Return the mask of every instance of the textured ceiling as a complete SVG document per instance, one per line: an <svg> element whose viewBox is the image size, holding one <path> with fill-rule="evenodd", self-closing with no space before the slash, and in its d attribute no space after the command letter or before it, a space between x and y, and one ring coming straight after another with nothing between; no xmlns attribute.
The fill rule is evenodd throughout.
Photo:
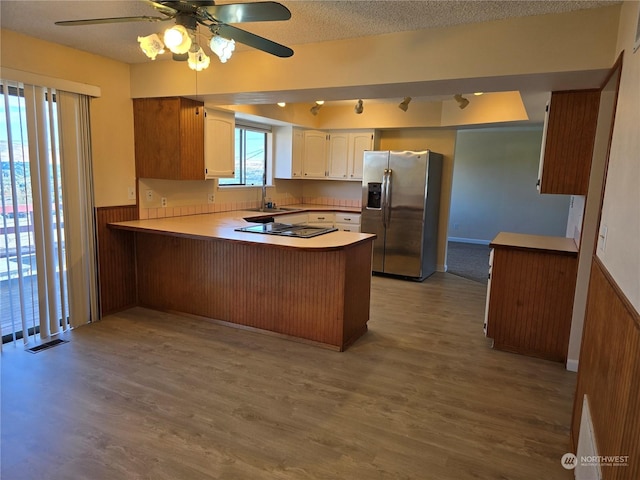
<svg viewBox="0 0 640 480"><path fill-rule="evenodd" d="M598 7L613 3L609 1L458 1L454 0L424 1L362 0L352 1L296 0L281 0L292 11L292 20L281 22L246 23L237 26L295 49L295 45L403 31L417 30L508 18L561 12ZM0 0L0 27L128 63L139 63L149 61L140 51L136 39L138 35L145 35L163 30L160 24L144 22L68 27L55 26L54 22L60 20L146 15L156 15L155 9L143 1L104 0L100 1L63 1L59 0L37 1ZM242 2L219 1L218 4Z"/></svg>

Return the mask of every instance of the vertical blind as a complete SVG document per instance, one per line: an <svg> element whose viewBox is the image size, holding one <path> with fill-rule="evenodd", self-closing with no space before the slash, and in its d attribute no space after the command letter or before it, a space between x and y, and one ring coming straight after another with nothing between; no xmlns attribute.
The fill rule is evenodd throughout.
<svg viewBox="0 0 640 480"><path fill-rule="evenodd" d="M22 336L24 343L44 341L73 327L94 320L97 315L95 256L95 235L89 130L89 99L84 96L42 87L0 80L3 97L4 122L0 137L2 203L0 261L2 275L0 279L1 297L0 326L3 339L16 340Z"/></svg>

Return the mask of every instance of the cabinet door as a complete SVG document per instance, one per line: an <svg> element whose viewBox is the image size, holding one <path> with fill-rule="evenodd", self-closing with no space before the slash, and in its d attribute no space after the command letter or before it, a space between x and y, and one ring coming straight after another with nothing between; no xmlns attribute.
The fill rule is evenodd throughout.
<svg viewBox="0 0 640 480"><path fill-rule="evenodd" d="M304 178L325 178L327 174L327 134L324 132L309 130L304 132L303 168Z"/></svg>
<svg viewBox="0 0 640 480"><path fill-rule="evenodd" d="M207 109L206 114L205 141L205 179L218 178L232 178L235 174L235 157L234 153L235 135L235 121L234 114L220 111Z"/></svg>
<svg viewBox="0 0 640 480"><path fill-rule="evenodd" d="M588 187L598 113L600 94L599 90L581 90L575 91L552 92L545 123L544 142L542 149L539 188L540 193L586 195Z"/></svg>
<svg viewBox="0 0 640 480"><path fill-rule="evenodd" d="M170 97L166 98L133 99L135 152L136 174L137 178L148 178L182 180L203 179L202 173L204 162L204 122L202 112L202 103L179 97Z"/></svg>
<svg viewBox="0 0 640 480"><path fill-rule="evenodd" d="M303 175L303 165L304 143L304 131L300 129L295 128L293 129L292 144L291 173L292 178L301 178Z"/></svg>
<svg viewBox="0 0 640 480"><path fill-rule="evenodd" d="M349 136L349 158L348 175L349 179L360 180L362 179L364 151L373 149L373 132L352 132Z"/></svg>
<svg viewBox="0 0 640 480"><path fill-rule="evenodd" d="M329 177L337 179L348 179L349 147L349 139L350 135L347 133L331 133L329 136Z"/></svg>

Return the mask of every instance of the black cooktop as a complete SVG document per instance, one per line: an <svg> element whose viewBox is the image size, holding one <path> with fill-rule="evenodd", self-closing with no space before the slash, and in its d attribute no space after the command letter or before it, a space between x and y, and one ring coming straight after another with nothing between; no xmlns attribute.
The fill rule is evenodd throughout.
<svg viewBox="0 0 640 480"><path fill-rule="evenodd" d="M265 234L287 236L301 238L309 238L328 233L339 230L334 227L319 227L304 225L295 225L273 222L272 223L268 223L236 228L235 231Z"/></svg>

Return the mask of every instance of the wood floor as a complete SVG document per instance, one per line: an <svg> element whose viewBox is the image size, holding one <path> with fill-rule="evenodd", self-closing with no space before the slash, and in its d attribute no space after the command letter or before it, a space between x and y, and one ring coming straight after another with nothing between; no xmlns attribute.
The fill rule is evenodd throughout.
<svg viewBox="0 0 640 480"><path fill-rule="evenodd" d="M72 331L69 342L34 355L6 345L2 354L2 478L7 480L236 479L328 479L549 480L573 478L559 463L567 448L575 376L556 363L492 350L482 333L485 286L453 275L436 273L421 284L374 276L369 331L343 354L267 335L230 328L204 321L136 308Z"/></svg>

